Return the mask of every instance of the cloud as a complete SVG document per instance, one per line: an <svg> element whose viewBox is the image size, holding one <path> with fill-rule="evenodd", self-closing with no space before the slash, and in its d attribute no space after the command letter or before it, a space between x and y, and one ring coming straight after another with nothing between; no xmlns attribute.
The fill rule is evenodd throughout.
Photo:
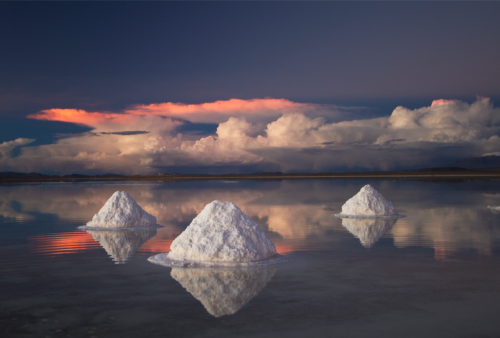
<svg viewBox="0 0 500 338"><path fill-rule="evenodd" d="M226 121L233 116L244 117L247 121L254 122L273 121L282 115L288 113L301 113L313 117L321 116L333 120L337 120L348 114L352 116L353 112L366 110L362 107L342 107L334 105L293 102L285 99L264 98L247 100L235 99L196 104L189 104L168 102L145 105L133 105L119 113L113 112L88 112L84 110L72 109L47 109L37 113L28 115L28 118L41 120L58 121L82 124L89 126L106 123L127 124L135 120L135 116L153 116L188 121L194 123L220 123Z"/></svg>
<svg viewBox="0 0 500 338"><path fill-rule="evenodd" d="M120 123L127 123L134 119L135 116L159 116L185 120L192 122L211 123L219 123L234 115L245 116L250 119L269 118L277 117L284 113L292 110L297 111L304 111L317 105L311 104L296 103L285 99L275 99L268 98L264 99L256 99L248 100L232 99L224 101L217 101L208 103L194 104L175 103L171 102L145 105L135 105L125 110L121 113L99 112L87 112L83 110L71 109L50 109L44 110L38 113L29 115L28 118L77 123L93 126L99 123L107 122Z"/></svg>
<svg viewBox="0 0 500 338"><path fill-rule="evenodd" d="M471 104L456 100L434 100L430 106L412 110L404 107L396 107L390 116L365 119L347 120L344 113L350 109L335 106L293 102L283 99L228 100L197 104L166 103L147 105L137 105L122 112L89 112L71 109L48 109L29 117L38 119L53 120L84 124L93 128L91 132L60 139L56 144L22 148L20 156L9 158L3 152L0 164L3 168L14 168L33 171L98 172L113 172L127 174L157 173L160 168L245 166L249 168L272 167L277 171L380 170L403 168L416 168L431 165L441 165L459 158L479 155L500 150L500 109L494 107L488 98L480 97ZM179 133L185 123L208 123L218 123L215 134L205 136L194 133Z"/></svg>
<svg viewBox="0 0 500 338"><path fill-rule="evenodd" d="M481 157L494 156L500 156L500 152L492 152L494 153L489 153L481 155Z"/></svg>
<svg viewBox="0 0 500 338"><path fill-rule="evenodd" d="M125 111L126 114L147 115L158 115L187 120L191 122L212 123L220 123L235 115L244 116L249 120L262 120L262 118L271 118L279 116L285 112L294 111L305 111L317 105L309 104L297 103L284 99L278 99L266 98L264 99L253 99L249 100L233 99L224 101L220 100L215 102L196 104L170 103L172 102L146 105L137 105Z"/></svg>
<svg viewBox="0 0 500 338"><path fill-rule="evenodd" d="M35 114L31 114L26 117L39 120L56 121L74 123L92 126L98 123L102 123L108 121L116 123L127 123L127 116L123 114L111 113L89 112L83 110L73 109L47 109Z"/></svg>
<svg viewBox="0 0 500 338"><path fill-rule="evenodd" d="M289 113L268 124L265 130L265 136L250 137L250 132L253 126L242 118L233 118L219 125L216 136L202 138L192 145L183 143L183 150L187 153L195 153L207 160L223 162L228 161L272 162L281 164L283 170L329 170L333 168L352 169L393 169L397 167L413 167L424 166L430 162L437 164L459 157L473 156L483 149L498 149L500 145L498 135L500 131L500 109L494 108L488 98L480 98L472 104L451 100L435 100L431 106L413 110L398 106L390 116L371 119L326 123L323 118L311 118L299 113Z"/></svg>
<svg viewBox="0 0 500 338"><path fill-rule="evenodd" d="M4 142L0 144L0 156L1 158L10 157L11 155L12 150L17 147L23 146L31 143L35 141L35 139L22 138L18 138L18 139L11 141Z"/></svg>

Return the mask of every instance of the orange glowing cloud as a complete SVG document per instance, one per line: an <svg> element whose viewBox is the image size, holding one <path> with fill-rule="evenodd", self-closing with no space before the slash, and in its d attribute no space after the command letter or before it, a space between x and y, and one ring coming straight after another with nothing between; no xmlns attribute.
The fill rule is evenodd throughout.
<svg viewBox="0 0 500 338"><path fill-rule="evenodd" d="M443 99L439 99L437 100L433 100L431 106L432 107L443 105L445 105L453 103L458 102L457 100L449 100Z"/></svg>
<svg viewBox="0 0 500 338"><path fill-rule="evenodd" d="M84 110L74 109L49 109L33 114L26 116L32 119L75 123L93 126L108 122L122 124L129 123L136 120L136 116L156 116L169 117L183 119L193 122L218 123L227 120L228 116L241 115L280 115L287 111L294 111L303 110L312 105L310 104L297 103L284 99L276 99L266 98L264 99L254 99L248 100L234 99L197 104L187 104L170 102L145 105L137 105L125 110L121 113L99 112L88 112Z"/></svg>
<svg viewBox="0 0 500 338"><path fill-rule="evenodd" d="M126 113L133 114L152 114L165 116L191 114L208 113L230 114L254 112L252 113L286 110L293 108L306 107L306 104L297 103L284 99L276 99L267 98L263 99L259 99L243 100L239 99L221 100L209 103L193 104L174 103L170 102L157 104L143 105L138 105L131 109L126 111Z"/></svg>
<svg viewBox="0 0 500 338"><path fill-rule="evenodd" d="M72 109L48 109L35 114L28 115L27 117L31 119L67 122L88 125L93 125L104 122L125 123L130 120L130 117L124 114L112 113L88 112L84 110Z"/></svg>

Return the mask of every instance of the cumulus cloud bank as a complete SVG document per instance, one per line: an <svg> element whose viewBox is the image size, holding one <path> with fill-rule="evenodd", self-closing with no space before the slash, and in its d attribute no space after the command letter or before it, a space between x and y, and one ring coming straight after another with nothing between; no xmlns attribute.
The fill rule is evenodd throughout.
<svg viewBox="0 0 500 338"><path fill-rule="evenodd" d="M134 106L121 112L91 112L73 109L48 109L27 117L36 119L59 121L83 124L94 128L90 133L61 139L55 144L30 147L25 145L34 140L20 139L0 145L0 164L4 170L69 172L100 171L134 174L157 173L163 168L194 166L244 166L278 168L282 171L310 171L409 168L428 165L439 165L460 157L476 156L500 150L500 109L493 106L489 99L480 97L472 104L456 100L434 100L430 106L412 110L398 106L390 116L366 119L346 120L346 113L336 106L293 102L283 99L229 100L198 104L164 103ZM197 123L218 123L216 134L205 136L176 132L186 121ZM14 146L24 146L19 156L13 157L9 155Z"/></svg>

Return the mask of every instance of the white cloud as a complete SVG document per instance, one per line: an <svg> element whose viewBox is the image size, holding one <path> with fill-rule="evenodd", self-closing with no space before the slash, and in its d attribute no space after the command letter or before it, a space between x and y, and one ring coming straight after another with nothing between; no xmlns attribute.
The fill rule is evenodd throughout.
<svg viewBox="0 0 500 338"><path fill-rule="evenodd" d="M481 155L481 157L494 156L500 156L500 152L494 152L492 153L488 153Z"/></svg>
<svg viewBox="0 0 500 338"><path fill-rule="evenodd" d="M0 144L0 156L1 158L10 157L11 155L12 150L17 147L23 146L31 143L35 141L35 139L22 138L18 138L18 139L11 141L4 142Z"/></svg>

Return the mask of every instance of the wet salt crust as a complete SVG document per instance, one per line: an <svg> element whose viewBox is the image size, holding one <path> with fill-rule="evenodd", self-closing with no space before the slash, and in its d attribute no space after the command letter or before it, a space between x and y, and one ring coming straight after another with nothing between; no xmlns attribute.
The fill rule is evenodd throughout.
<svg viewBox="0 0 500 338"><path fill-rule="evenodd" d="M142 230L151 229L155 229L162 226L157 225L156 217L151 215L142 209L130 195L124 191L117 191L111 196L97 214L93 216L92 220L88 222L85 226L78 227L78 229L87 230L87 229L100 230L131 230L138 229Z"/></svg>
<svg viewBox="0 0 500 338"><path fill-rule="evenodd" d="M254 266L275 264L287 261L285 257L278 254L274 245L258 224L254 222L235 205L230 202L216 201L210 203L195 217L191 223L171 244L171 252L153 256L148 259L152 263L170 267L187 267L191 268L213 266Z"/></svg>
<svg viewBox="0 0 500 338"><path fill-rule="evenodd" d="M376 190L370 185L365 185L356 195L351 198L343 205L341 214L335 214L334 216L342 218L392 218L405 217L407 216L398 214L397 211L391 202L387 200Z"/></svg>

